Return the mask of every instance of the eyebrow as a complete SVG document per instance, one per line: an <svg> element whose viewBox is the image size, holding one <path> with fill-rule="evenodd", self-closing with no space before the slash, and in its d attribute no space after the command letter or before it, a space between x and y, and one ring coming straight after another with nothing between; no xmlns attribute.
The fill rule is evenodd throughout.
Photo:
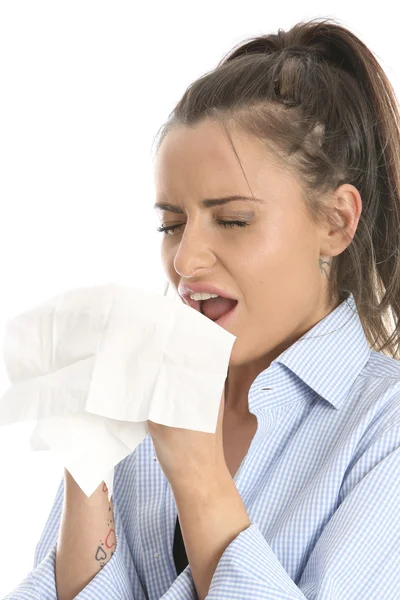
<svg viewBox="0 0 400 600"><path fill-rule="evenodd" d="M222 205L237 200L247 201L251 201L263 204L265 203L265 201L257 198L244 196L240 195L235 195L231 196L223 197L219 198L205 199L200 202L206 208L210 208L216 206ZM156 203L153 207L154 209L163 211L176 213L183 214L184 212L181 208L175 205L171 205L163 203Z"/></svg>

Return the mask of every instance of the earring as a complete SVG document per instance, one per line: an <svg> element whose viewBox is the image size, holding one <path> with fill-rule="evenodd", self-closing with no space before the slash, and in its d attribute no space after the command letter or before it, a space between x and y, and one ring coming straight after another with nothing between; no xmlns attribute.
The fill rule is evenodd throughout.
<svg viewBox="0 0 400 600"><path fill-rule="evenodd" d="M164 294L164 296L167 296L168 291L169 287L169 283L167 280L165 283Z"/></svg>

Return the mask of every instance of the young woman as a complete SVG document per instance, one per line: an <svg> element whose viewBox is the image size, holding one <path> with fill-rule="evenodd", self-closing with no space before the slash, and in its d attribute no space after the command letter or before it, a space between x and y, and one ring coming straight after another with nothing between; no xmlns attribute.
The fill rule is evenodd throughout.
<svg viewBox="0 0 400 600"><path fill-rule="evenodd" d="M66 471L36 552L34 569L9 598L138 600L151 599L353 600L400 599L400 362L400 160L399 113L393 89L373 53L352 33L332 20L315 20L247 41L236 48L213 70L193 83L176 106L159 139L155 164L156 202L163 237L162 259L168 281L184 301L236 335L215 435L148 423L150 434L131 455L116 466L113 501L109 502L104 484L88 499ZM192 295L205 292L218 297Z"/></svg>

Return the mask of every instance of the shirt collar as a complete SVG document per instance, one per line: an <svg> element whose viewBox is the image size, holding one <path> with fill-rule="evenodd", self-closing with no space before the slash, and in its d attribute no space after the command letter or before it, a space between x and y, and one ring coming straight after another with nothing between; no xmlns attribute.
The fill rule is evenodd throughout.
<svg viewBox="0 0 400 600"><path fill-rule="evenodd" d="M280 380L281 376L274 377L274 365L278 363L288 368L307 385L337 409L341 408L356 378L364 367L370 356L371 351L361 323L354 297L351 293L342 303L276 358L267 369L259 374L251 386L251 393L258 396L256 403L259 408L268 407L268 391L262 391L265 386Z"/></svg>

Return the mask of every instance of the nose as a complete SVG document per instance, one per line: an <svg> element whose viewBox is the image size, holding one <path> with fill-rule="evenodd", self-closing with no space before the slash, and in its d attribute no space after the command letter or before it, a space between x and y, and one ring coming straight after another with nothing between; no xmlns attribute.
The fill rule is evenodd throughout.
<svg viewBox="0 0 400 600"><path fill-rule="evenodd" d="M190 227L187 223L179 245L174 257L174 269L182 278L195 277L201 272L210 270L215 265L215 255L208 239L204 232L204 229L193 223Z"/></svg>

